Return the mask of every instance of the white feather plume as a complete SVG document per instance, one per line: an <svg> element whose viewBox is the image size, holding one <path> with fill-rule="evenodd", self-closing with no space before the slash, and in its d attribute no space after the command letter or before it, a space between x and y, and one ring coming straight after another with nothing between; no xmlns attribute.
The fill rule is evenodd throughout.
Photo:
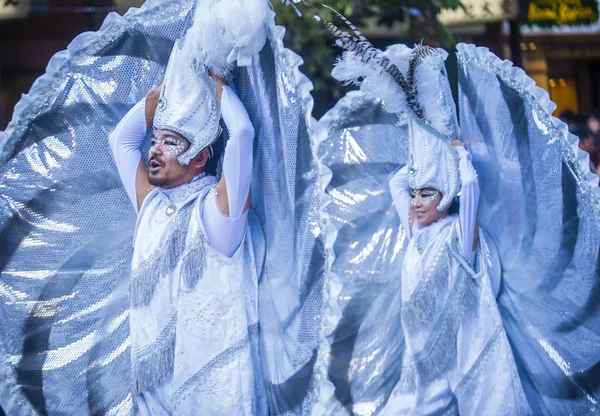
<svg viewBox="0 0 600 416"><path fill-rule="evenodd" d="M331 73L332 77L346 84L353 83L358 86L367 96L380 99L384 102L384 107L386 111L400 115L407 111L406 95L398 83L385 71L383 67L376 62L366 62L354 52L346 51L337 61ZM396 45L381 53L395 63L393 58L406 55L406 63L410 57L411 49L402 45ZM400 70L408 65L401 62Z"/></svg>
<svg viewBox="0 0 600 416"><path fill-rule="evenodd" d="M413 49L403 44L396 44L388 47L383 53L404 75L408 72L409 61L413 53Z"/></svg>
<svg viewBox="0 0 600 416"><path fill-rule="evenodd" d="M384 69L377 61L365 62L354 52L346 51L336 63L331 73L334 78L347 84L354 83L368 96L381 99L384 103L384 110L397 115L402 123L411 112L407 100L406 93L394 79ZM449 85L441 70L446 53L438 49L432 54L424 57L415 72L415 84L417 92L417 99L424 112L425 119L441 132L452 137L456 131L455 114L452 110L453 102L446 102L447 97L442 96L441 90ZM414 49L398 43L389 47L381 54L386 57L406 76Z"/></svg>
<svg viewBox="0 0 600 416"><path fill-rule="evenodd" d="M448 136L454 136L456 133L456 126L454 122L455 114L453 110L454 103L451 97L443 96L442 92L445 86L449 90L449 86L448 81L441 69L443 64L442 55L445 59L446 53L438 50L434 55L426 57L423 61L417 68L415 72L415 81L418 92L418 100L424 112L425 119L437 130Z"/></svg>
<svg viewBox="0 0 600 416"><path fill-rule="evenodd" d="M363 79L382 69L378 66L363 62L358 56L352 52L345 51L337 60L331 72L332 77L340 81L345 85L352 83L358 86L362 83Z"/></svg>
<svg viewBox="0 0 600 416"><path fill-rule="evenodd" d="M251 64L252 57L262 49L267 39L269 25L273 24L275 15L268 0L199 0L194 13L194 20L186 35L182 50L182 54L188 57L198 70L210 69L217 74L223 76L236 66L246 66Z"/></svg>
<svg viewBox="0 0 600 416"><path fill-rule="evenodd" d="M361 90L370 96L380 98L383 102L383 108L388 112L402 116L407 112L408 106L406 95L400 86L385 72L380 72L373 76L366 77L361 86Z"/></svg>

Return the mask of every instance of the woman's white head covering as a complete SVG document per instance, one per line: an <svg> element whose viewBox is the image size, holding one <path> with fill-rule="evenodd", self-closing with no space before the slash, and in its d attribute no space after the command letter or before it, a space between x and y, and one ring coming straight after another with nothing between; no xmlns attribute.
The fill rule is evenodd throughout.
<svg viewBox="0 0 600 416"><path fill-rule="evenodd" d="M411 116L408 122L409 130L409 167L408 184L412 189L435 188L442 194L442 199L436 209L441 212L445 210L459 193L461 185L458 167L458 154L451 144L451 139L438 131L430 124Z"/></svg>
<svg viewBox="0 0 600 416"><path fill-rule="evenodd" d="M437 208L440 213L447 208L460 191L461 185L458 167L458 155L452 144L452 138L457 136L458 129L456 114L448 80L443 67L447 55L445 51L417 45L414 49L401 45L395 45L384 52L373 47L365 37L346 19L338 14L355 33L351 34L342 31L330 22L324 21L325 25L338 39L336 44L346 50L337 62L332 72L333 77L346 83L356 83L367 96L380 99L385 110L398 116L400 124L408 124L409 173L409 186L414 189L435 188L442 194L442 199Z"/></svg>

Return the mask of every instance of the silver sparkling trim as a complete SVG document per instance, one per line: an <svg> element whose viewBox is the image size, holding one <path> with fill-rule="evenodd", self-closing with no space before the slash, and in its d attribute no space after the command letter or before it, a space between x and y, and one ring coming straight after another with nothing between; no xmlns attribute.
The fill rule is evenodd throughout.
<svg viewBox="0 0 600 416"><path fill-rule="evenodd" d="M158 385L168 379L173 372L174 365L176 334L177 314L175 313L156 339L153 343L140 348L132 347L132 370L136 394Z"/></svg>

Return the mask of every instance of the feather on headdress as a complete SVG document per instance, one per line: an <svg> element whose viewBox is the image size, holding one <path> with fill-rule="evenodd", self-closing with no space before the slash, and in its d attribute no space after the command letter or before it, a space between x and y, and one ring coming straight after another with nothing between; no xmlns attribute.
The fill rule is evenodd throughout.
<svg viewBox="0 0 600 416"><path fill-rule="evenodd" d="M269 1L265 0L200 0L194 12L194 21L186 36L186 44L183 48L183 54L192 62L198 71L209 69L220 76L224 76L236 66L247 66L251 64L252 56L259 52L263 47L267 38L269 25L273 25L275 14Z"/></svg>
<svg viewBox="0 0 600 416"><path fill-rule="evenodd" d="M342 31L334 23L317 17L337 39L335 44L345 51L332 70L333 77L347 84L354 83L366 94L371 97L381 99L385 110L398 116L401 123L409 123L409 143L410 165L409 186L416 189L430 187L438 189L442 194L442 199L437 209L441 212L447 208L460 190L460 181L457 155L451 144L451 137L456 135L457 126L453 104L444 98L452 95L443 93L445 87L449 92L449 84L442 70L442 64L447 56L446 52L420 45L412 49L402 45L395 45L384 52L374 47L354 25L342 15L329 7L325 6L343 20L353 33Z"/></svg>
<svg viewBox="0 0 600 416"><path fill-rule="evenodd" d="M450 136L456 134L456 124L454 113L439 98L441 82L447 81L441 78L442 74L440 68L447 55L445 51L417 44L414 49L401 45L393 45L385 51L375 48L361 32L348 19L328 6L324 6L334 13L351 29L352 33L345 32L328 20L316 17L337 39L335 44L346 51L337 61L332 71L332 77L347 84L353 83L369 96L379 98L384 102L386 111L398 115L401 121L406 121L409 115L432 124L439 131Z"/></svg>

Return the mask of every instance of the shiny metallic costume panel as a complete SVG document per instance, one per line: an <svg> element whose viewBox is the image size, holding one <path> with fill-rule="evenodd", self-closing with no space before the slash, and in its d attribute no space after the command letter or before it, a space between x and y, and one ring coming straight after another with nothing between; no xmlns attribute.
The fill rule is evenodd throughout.
<svg viewBox="0 0 600 416"><path fill-rule="evenodd" d="M269 43L253 61L251 68L234 70L233 79L238 94L248 112L256 132L253 167L252 196L251 205L257 220L249 219L252 232L262 231L266 245L264 265L259 275L259 309L261 362L266 383L267 400L271 414L310 414L317 386L314 368L316 364L321 331L324 296L323 286L327 277L327 260L325 246L325 226L322 186L324 178L314 149L319 129L310 115L313 103L310 93L313 84L297 69L302 62L300 57L282 46L283 28L275 26L269 36Z"/></svg>
<svg viewBox="0 0 600 416"><path fill-rule="evenodd" d="M133 9L123 17L111 13L99 31L78 36L66 50L53 57L46 72L15 108L15 117L5 132L0 133L0 297L0 404L8 414L50 414L57 415L92 414L123 415L132 414L129 331L129 283L135 215L109 153L107 136L124 114L162 78L174 41L181 36L195 1L149 1L140 9ZM320 333L326 263L319 163L315 156L310 114L312 108L311 83L299 72L300 58L282 46L283 28L271 27L267 45L249 67L236 69L230 81L248 111L256 132L252 194L253 215L250 224L253 237L266 243L259 284L260 353L270 414L309 414L316 390L315 367Z"/></svg>
<svg viewBox="0 0 600 416"><path fill-rule="evenodd" d="M543 92L522 71L499 59L485 49L462 44L458 46L459 79L460 139L466 142L479 177L480 190L479 221L498 248L502 265L502 286L498 306L528 404L534 414L588 414L599 411L600 389L600 315L598 297L600 293L600 193L597 187L597 178L587 171L587 156L577 148L577 139L568 133L566 126L551 116L554 107ZM400 316L401 269L408 242L392 203L388 188L389 176L407 162L407 128L396 126L397 119L382 111L382 102L366 98L362 92L350 92L320 120L328 130L328 138L320 147L321 160L330 168L332 177L326 193L332 198L328 210L338 232L333 247L336 257L332 267L332 277L338 280L337 302L328 303L328 317L342 316L326 338L331 344L331 357L326 374L331 385L329 389L321 388L320 403L325 414L394 414L390 396L400 380L405 346Z"/></svg>
<svg viewBox="0 0 600 416"><path fill-rule="evenodd" d="M351 92L339 101L337 105L320 120L328 128L328 138L320 147L322 162L331 169L332 178L327 191L332 200L328 210L338 233L333 247L336 257L332 269L343 285L336 306L341 314L339 323L332 322L334 328L328 340L331 344L331 362L325 376L334 384L334 398L320 397L327 402L324 412L328 414L344 414L344 408L356 414L374 414L382 408L400 377L404 347L400 317L400 302L395 301L400 290L400 272L407 240L388 191L388 179L397 168L408 161L407 143L398 138L407 136L407 127L396 128L397 118L382 110L381 102L368 100L362 92Z"/></svg>
<svg viewBox="0 0 600 416"><path fill-rule="evenodd" d="M597 177L589 172L587 154L577 148L577 137L567 133L566 126L550 116L554 107L522 70L511 67L486 50L462 44L458 51L460 92L459 97L461 135L469 142L481 189L479 220L499 248L503 274L503 286L499 299L499 306L520 372L521 381L534 414L586 414L599 411L600 389L600 306L600 196Z"/></svg>

